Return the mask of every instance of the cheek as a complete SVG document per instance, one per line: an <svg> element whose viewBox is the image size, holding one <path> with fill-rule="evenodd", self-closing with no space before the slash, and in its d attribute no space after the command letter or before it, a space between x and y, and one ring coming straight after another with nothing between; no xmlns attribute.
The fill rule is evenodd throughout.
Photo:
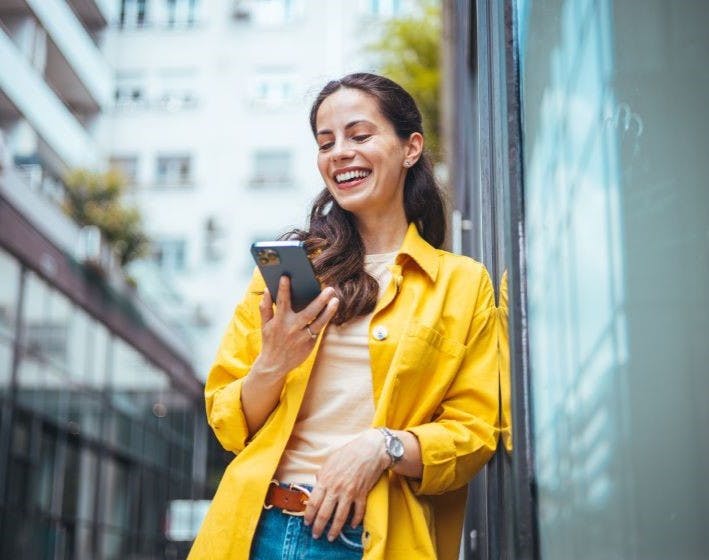
<svg viewBox="0 0 709 560"><path fill-rule="evenodd" d="M328 177L327 172L328 164L327 166L327 161L325 161L323 157L319 155L317 159L317 167L323 179L323 180L327 181Z"/></svg>

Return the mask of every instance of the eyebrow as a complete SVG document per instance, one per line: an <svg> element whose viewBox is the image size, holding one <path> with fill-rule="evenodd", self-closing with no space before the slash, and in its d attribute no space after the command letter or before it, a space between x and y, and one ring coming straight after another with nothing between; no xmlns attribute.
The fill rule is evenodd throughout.
<svg viewBox="0 0 709 560"><path fill-rule="evenodd" d="M345 126L345 130L346 130L355 126L362 123L373 124L365 119L361 119L359 120L351 121ZM317 132L316 135L317 136L329 134L334 134L330 129L324 129Z"/></svg>

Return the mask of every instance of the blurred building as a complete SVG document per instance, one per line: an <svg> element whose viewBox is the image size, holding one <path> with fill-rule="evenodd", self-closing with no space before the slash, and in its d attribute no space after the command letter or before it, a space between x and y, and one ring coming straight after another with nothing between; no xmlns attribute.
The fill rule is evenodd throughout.
<svg viewBox="0 0 709 560"><path fill-rule="evenodd" d="M416 7L412 0L115 0L116 24L107 35L103 53L116 69L114 108L101 127L102 144L110 154L112 163L128 176L155 243L153 259L176 287L181 300L171 307L194 338L199 372L205 376L220 338L254 268L248 249L252 241L272 239L291 228L304 226L311 202L323 184L315 166L316 148L308 122L309 105L326 81L351 71L372 69L371 58L363 47L378 34L382 21ZM145 278L138 289L150 290Z"/></svg>
<svg viewBox="0 0 709 560"><path fill-rule="evenodd" d="M709 80L707 72L709 4L703 0L634 2L621 0L476 0L445 3L447 68L445 89L451 176L456 192L455 248L485 261L510 303L500 298L501 318L509 317L512 446L501 450L471 487L463 551L469 559L697 559L708 558L709 490L704 473L709 465L709 440L706 436L709 350L709 200L707 147Z"/></svg>
<svg viewBox="0 0 709 560"><path fill-rule="evenodd" d="M0 558L93 559L158 558L169 548L164 531L165 514L173 500L201 498L211 493L216 482L208 472L207 457L215 453L203 415L202 384L195 374L188 343L145 304L123 278L94 230L81 230L57 208L63 193L61 178L67 170L81 165L101 170L108 163L96 141L97 121L113 100L114 76L97 43L112 15L110 3L97 0L1 0L0 11Z"/></svg>

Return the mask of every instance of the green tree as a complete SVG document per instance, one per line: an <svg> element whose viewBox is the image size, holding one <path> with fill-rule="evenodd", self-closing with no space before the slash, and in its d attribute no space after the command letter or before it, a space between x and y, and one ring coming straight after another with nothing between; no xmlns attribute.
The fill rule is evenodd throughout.
<svg viewBox="0 0 709 560"><path fill-rule="evenodd" d="M148 253L149 240L143 229L141 216L137 208L125 205L122 199L125 191L125 179L121 173L113 170L101 173L95 172L85 169L75 169L66 176L64 182L66 187L63 208L65 212L80 225L93 225L98 227L106 240L114 249L122 266Z"/></svg>
<svg viewBox="0 0 709 560"><path fill-rule="evenodd" d="M435 0L419 0L419 9L416 14L399 18L390 19L384 24L380 38L368 46L368 50L377 56L379 72L395 81L412 94L422 113L426 144L435 163L441 160L439 99L440 95L440 57L442 24L440 3Z"/></svg>

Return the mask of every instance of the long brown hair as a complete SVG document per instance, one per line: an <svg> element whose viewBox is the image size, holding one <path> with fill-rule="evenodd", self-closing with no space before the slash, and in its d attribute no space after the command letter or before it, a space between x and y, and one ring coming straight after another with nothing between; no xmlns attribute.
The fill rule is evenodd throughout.
<svg viewBox="0 0 709 560"><path fill-rule="evenodd" d="M339 325L354 317L371 313L376 305L379 289L378 282L364 271L365 248L352 214L339 206L326 187L313 202L307 231L293 230L287 237L303 240L311 257L316 273L323 284L335 287L340 304L332 322ZM326 84L313 103L310 113L310 126L315 136L317 113L322 103L327 97L341 88L359 89L377 99L380 112L392 124L398 137L406 141L414 131L423 134L421 114L412 96L391 79L368 73L354 73ZM421 236L434 247L441 247L445 239L446 225L443 197L435 181L429 156L425 152L407 172L404 187L404 207L407 221L415 223Z"/></svg>

